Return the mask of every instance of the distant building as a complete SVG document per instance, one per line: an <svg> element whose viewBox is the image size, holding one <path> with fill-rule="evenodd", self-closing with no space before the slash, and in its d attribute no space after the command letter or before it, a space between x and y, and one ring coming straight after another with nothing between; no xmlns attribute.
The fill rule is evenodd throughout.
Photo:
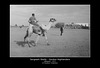
<svg viewBox="0 0 100 68"><path fill-rule="evenodd" d="M88 29L89 28L89 24L87 23L75 23L71 22L73 23L66 23L65 27L63 28L72 29Z"/></svg>
<svg viewBox="0 0 100 68"><path fill-rule="evenodd" d="M89 26L89 23L76 23L74 24L85 26Z"/></svg>

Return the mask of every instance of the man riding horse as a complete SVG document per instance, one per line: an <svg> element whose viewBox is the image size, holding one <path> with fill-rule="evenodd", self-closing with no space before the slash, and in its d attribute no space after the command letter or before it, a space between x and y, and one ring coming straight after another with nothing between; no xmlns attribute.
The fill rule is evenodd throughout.
<svg viewBox="0 0 100 68"><path fill-rule="evenodd" d="M35 17L35 14L33 12L32 15L29 19L28 21L29 23L29 28L31 31L29 32L32 32L34 27L39 27L41 30L42 32L41 35L42 33L44 37L44 32L42 31L44 31L41 27L37 22L38 22Z"/></svg>
<svg viewBox="0 0 100 68"><path fill-rule="evenodd" d="M33 33L38 34L38 36L36 40L35 45L35 47L38 41L40 36L44 36L46 40L48 46L48 42L46 34L47 30L49 30L51 26L56 20L57 19L51 18L50 19L49 24L45 26L45 25L42 24L41 26L36 22L38 22L35 17L35 14L33 12L32 17L30 17L28 21L29 23L29 27L27 29L26 34L24 38L24 42L26 39L27 38L28 45L30 46L31 43L29 42L30 40L30 38Z"/></svg>

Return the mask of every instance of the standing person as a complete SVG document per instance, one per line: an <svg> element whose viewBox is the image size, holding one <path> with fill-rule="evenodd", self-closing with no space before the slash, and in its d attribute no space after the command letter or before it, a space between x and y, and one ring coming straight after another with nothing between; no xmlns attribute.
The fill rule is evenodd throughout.
<svg viewBox="0 0 100 68"><path fill-rule="evenodd" d="M61 30L60 36L62 36L63 31L63 27L60 27L60 32Z"/></svg>

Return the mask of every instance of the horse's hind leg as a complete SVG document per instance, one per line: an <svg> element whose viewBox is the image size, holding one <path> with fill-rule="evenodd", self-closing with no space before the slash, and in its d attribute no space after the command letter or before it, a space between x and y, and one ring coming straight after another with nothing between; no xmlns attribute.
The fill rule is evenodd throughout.
<svg viewBox="0 0 100 68"><path fill-rule="evenodd" d="M24 38L24 43L25 41L28 36L28 30L27 28L26 34Z"/></svg>
<svg viewBox="0 0 100 68"><path fill-rule="evenodd" d="M29 33L29 29L27 29L26 34L24 38L24 43L27 37L27 43L30 48L30 41L29 43L30 40L29 39L31 35L31 33Z"/></svg>
<svg viewBox="0 0 100 68"><path fill-rule="evenodd" d="M27 37L27 40L28 38L27 43L30 48L29 38L27 34L24 38L24 43Z"/></svg>
<svg viewBox="0 0 100 68"><path fill-rule="evenodd" d="M27 44L28 42L29 47L31 47L30 44L32 45L31 41L30 43L30 38L32 34L33 33L29 33L28 35L28 39Z"/></svg>
<svg viewBox="0 0 100 68"><path fill-rule="evenodd" d="M25 41L28 36L27 33L24 38L24 43Z"/></svg>
<svg viewBox="0 0 100 68"><path fill-rule="evenodd" d="M29 41L27 41L28 46L31 47Z"/></svg>

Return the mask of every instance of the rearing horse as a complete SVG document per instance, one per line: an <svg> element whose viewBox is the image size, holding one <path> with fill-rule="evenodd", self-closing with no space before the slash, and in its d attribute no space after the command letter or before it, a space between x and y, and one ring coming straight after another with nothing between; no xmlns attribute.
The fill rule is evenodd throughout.
<svg viewBox="0 0 100 68"><path fill-rule="evenodd" d="M51 18L48 25L46 25L46 26L42 24L41 27L35 26L34 25L32 29L31 30L28 26L26 33L25 38L24 36L24 41L25 41L27 37L28 40L27 41L29 46L29 48L31 43L29 41L31 40L29 40L32 34L34 33L38 35L34 46L36 46L40 36L46 37L45 38L48 46L49 44L47 38L46 33L51 27L51 25L57 20L53 18Z"/></svg>

